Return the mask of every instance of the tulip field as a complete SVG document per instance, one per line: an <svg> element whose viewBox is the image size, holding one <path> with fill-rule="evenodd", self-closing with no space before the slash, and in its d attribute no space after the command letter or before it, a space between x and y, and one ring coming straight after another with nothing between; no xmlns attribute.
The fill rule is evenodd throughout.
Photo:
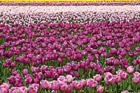
<svg viewBox="0 0 140 93"><path fill-rule="evenodd" d="M36 2L15 2L17 3L9 2L0 2L0 93L140 93L140 5L139 7L140 2L98 2L74 2L50 2L46 3Z"/></svg>

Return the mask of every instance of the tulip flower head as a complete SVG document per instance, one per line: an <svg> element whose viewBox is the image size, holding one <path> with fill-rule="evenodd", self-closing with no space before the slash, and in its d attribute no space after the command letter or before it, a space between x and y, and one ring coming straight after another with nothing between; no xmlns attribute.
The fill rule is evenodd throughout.
<svg viewBox="0 0 140 93"><path fill-rule="evenodd" d="M74 77L73 77L70 75L66 75L67 82L70 83L73 81Z"/></svg>
<svg viewBox="0 0 140 93"><path fill-rule="evenodd" d="M123 91L120 93L130 93L127 91Z"/></svg>
<svg viewBox="0 0 140 93"><path fill-rule="evenodd" d="M136 77L133 77L132 80L135 84L138 84L140 81L140 79Z"/></svg>
<svg viewBox="0 0 140 93"><path fill-rule="evenodd" d="M104 89L105 88L101 85L99 85L96 90L97 90L97 93L103 93Z"/></svg>
<svg viewBox="0 0 140 93"><path fill-rule="evenodd" d="M49 83L47 80L42 80L40 83L41 87L43 88L47 88Z"/></svg>
<svg viewBox="0 0 140 93"><path fill-rule="evenodd" d="M97 74L94 76L92 77L97 81L101 81L102 76L99 75L101 74Z"/></svg>
<svg viewBox="0 0 140 93"><path fill-rule="evenodd" d="M130 74L134 72L134 67L133 66L129 66L128 68L127 66L127 72Z"/></svg>

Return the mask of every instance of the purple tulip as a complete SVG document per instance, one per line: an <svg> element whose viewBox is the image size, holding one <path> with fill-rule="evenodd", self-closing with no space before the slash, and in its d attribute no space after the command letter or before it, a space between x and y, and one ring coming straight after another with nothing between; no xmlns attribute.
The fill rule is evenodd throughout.
<svg viewBox="0 0 140 93"><path fill-rule="evenodd" d="M108 54L105 52L103 54L102 52L102 57L107 57Z"/></svg>
<svg viewBox="0 0 140 93"><path fill-rule="evenodd" d="M23 69L22 73L23 75L27 75L28 73L28 69Z"/></svg>
<svg viewBox="0 0 140 93"><path fill-rule="evenodd" d="M3 67L5 68L9 66L5 63L3 63Z"/></svg>
<svg viewBox="0 0 140 93"><path fill-rule="evenodd" d="M80 73L78 71L76 74L77 79L78 78L80 77Z"/></svg>
<svg viewBox="0 0 140 93"><path fill-rule="evenodd" d="M44 74L45 77L47 78L51 78L52 76L51 72L50 71L46 71Z"/></svg>
<svg viewBox="0 0 140 93"><path fill-rule="evenodd" d="M10 59L6 59L6 64L10 65L12 62L12 60Z"/></svg>
<svg viewBox="0 0 140 93"><path fill-rule="evenodd" d="M33 82L33 78L31 77L29 77L25 79L26 83L28 84L32 84Z"/></svg>
<svg viewBox="0 0 140 93"><path fill-rule="evenodd" d="M96 54L94 55L96 60L100 59L99 58L99 54Z"/></svg>
<svg viewBox="0 0 140 93"><path fill-rule="evenodd" d="M14 84L16 82L16 78L14 76L10 76L8 79L8 80L10 84Z"/></svg>
<svg viewBox="0 0 140 93"><path fill-rule="evenodd" d="M15 69L13 69L11 72L12 75L15 75L19 72Z"/></svg>
<svg viewBox="0 0 140 93"><path fill-rule="evenodd" d="M13 61L10 65L11 68L15 68L16 67L16 63L13 63Z"/></svg>

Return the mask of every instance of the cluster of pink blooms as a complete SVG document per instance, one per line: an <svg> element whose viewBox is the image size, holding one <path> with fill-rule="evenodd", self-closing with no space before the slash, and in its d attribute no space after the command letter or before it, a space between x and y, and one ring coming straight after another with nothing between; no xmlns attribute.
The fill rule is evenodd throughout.
<svg viewBox="0 0 140 93"><path fill-rule="evenodd" d="M6 63L3 63L3 67L7 67L14 68L16 67L16 63L12 62L12 60L10 59L6 59Z"/></svg>
<svg viewBox="0 0 140 93"><path fill-rule="evenodd" d="M52 81L42 80L40 83L42 88L45 88L53 90L57 91L55 90L60 90L64 92L71 93L72 91L72 89L79 89L79 90L83 88L85 86L92 88L96 87L98 83L97 82L97 81L101 81L102 76L101 76L98 74L94 76L94 79L88 79L84 80L86 79L82 79L79 81L73 81L74 77L73 77L70 75L66 75L66 77L64 76L58 76L60 77L56 80ZM104 89L104 87L100 85L97 87L97 92L102 93L103 93Z"/></svg>
<svg viewBox="0 0 140 93"><path fill-rule="evenodd" d="M12 93L37 93L37 92L39 88L39 84L37 84L35 83L30 85L29 88L25 87L26 86L16 87L12 87L10 90L10 84L8 82L4 82L4 83L0 85L0 93L9 93L7 92Z"/></svg>
<svg viewBox="0 0 140 93"><path fill-rule="evenodd" d="M89 2L1 2L0 5L40 5L38 6L45 5L54 5L52 6L56 5L55 6L59 5L60 7L60 5L65 6L70 6L75 5L79 6L84 5L139 5L140 3L140 2L136 1L130 2L125 2L127 1L123 2L119 1L120 2L111 2L113 1L109 2L103 2L105 1L99 2L91 2L87 1Z"/></svg>
<svg viewBox="0 0 140 93"><path fill-rule="evenodd" d="M4 82L4 83L0 85L0 93L7 93L10 87L10 84L8 82Z"/></svg>
<svg viewBox="0 0 140 93"><path fill-rule="evenodd" d="M122 70L118 70L116 73L118 74L114 75L113 74L109 72L105 73L105 78L104 79L107 85L111 84L118 83L122 80L120 79L126 79L128 74Z"/></svg>

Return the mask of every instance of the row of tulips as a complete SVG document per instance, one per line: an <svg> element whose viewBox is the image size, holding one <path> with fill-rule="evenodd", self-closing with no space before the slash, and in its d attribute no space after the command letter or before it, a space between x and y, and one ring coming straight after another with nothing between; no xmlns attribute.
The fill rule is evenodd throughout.
<svg viewBox="0 0 140 93"><path fill-rule="evenodd" d="M22 2L18 2L14 1L16 2L1 2L0 5L51 5L55 6L53 5L59 6L57 5L61 6L60 5L66 6L75 5L79 6L82 5L139 5L140 3L139 1L127 2L128 1L122 2L124 1L114 2L115 1L109 2L102 1L100 2L89 2L91 1L87 2L67 2L69 1L65 2L60 1L62 2L48 2L50 1L46 2L24 2L20 1Z"/></svg>
<svg viewBox="0 0 140 93"><path fill-rule="evenodd" d="M49 81L47 80L43 80L40 82L41 88L45 89L45 91L49 90L53 90L52 93L56 93L59 90L63 92L70 93L75 89L80 90L83 88L84 88L84 86L88 87L92 89L92 92L94 92L94 88L97 87L97 89L96 89L98 93L103 93L104 89L105 88L101 85L99 85L99 83L102 79L102 76L99 74L95 74L97 75L93 76L93 80L92 78L86 79L82 79L77 81L76 79L74 82L74 77L73 77L70 75L62 76L58 76L60 77L56 79L58 80ZM118 70L116 73L116 75L111 74L113 73L108 72L104 74L105 78L104 79L106 84L110 86L108 86L109 91L107 92L111 93L116 91L116 93L117 93L117 89L119 84L123 86L120 88L124 88L122 90L124 90L125 84L127 81L124 83L125 79L127 78L128 74L122 70ZM28 88L24 86L15 87L11 87L11 90L10 88L10 84L8 82L4 82L1 86L0 84L0 90L3 92L0 92L1 93L7 93L8 90L9 92L10 93L21 92L21 93L25 92L23 93L37 93L37 92L39 89L39 85L38 83L34 83L28 86L30 87ZM136 84L136 90L135 92L137 93L137 85L140 81L140 74L139 72L135 72L133 75L132 81ZM127 68L128 69L128 73L133 73L135 69ZM116 88L115 90L112 90L111 86L113 86L111 85L115 84ZM27 78L31 77L30 75L26 75ZM125 93L126 91L122 91L122 93ZM131 81L130 82L131 84Z"/></svg>
<svg viewBox="0 0 140 93"><path fill-rule="evenodd" d="M54 23L62 22L63 23L70 23L73 21L74 21L80 24L81 23L83 23L89 21L90 23L95 21L99 22L106 21L111 21L109 22L116 21L122 21L126 20L128 21L137 20L140 18L139 15L139 10L138 6L137 9L130 7L125 7L125 10L123 6L122 7L118 7L114 8L114 6L112 7L104 7L97 9L99 8L90 8L89 6L86 10L86 6L84 9L82 7L78 8L85 10L90 12L84 12L86 11L80 12L78 12L78 10L76 9L74 10L77 10L77 12L74 11L68 12L68 10L66 11L62 11L66 8L62 8L54 7L54 8L53 12L56 12L54 13L52 13L51 9L50 9L46 7L42 8L44 7L38 8L40 7L32 7L31 6L32 10L28 6L27 8L23 7L23 9L20 8L14 7L10 6L6 8L3 5L0 9L0 23L11 24L18 24L26 26L28 26L31 24L38 23L36 22L42 23L47 22L51 24ZM19 8L22 10L19 11ZM43 11L39 10L42 9ZM59 13L56 13L57 11ZM102 12L97 12L100 11ZM48 14L45 13L47 12ZM74 8L73 6L72 8ZM69 7L68 9L70 9ZM118 12L119 11L121 12Z"/></svg>

